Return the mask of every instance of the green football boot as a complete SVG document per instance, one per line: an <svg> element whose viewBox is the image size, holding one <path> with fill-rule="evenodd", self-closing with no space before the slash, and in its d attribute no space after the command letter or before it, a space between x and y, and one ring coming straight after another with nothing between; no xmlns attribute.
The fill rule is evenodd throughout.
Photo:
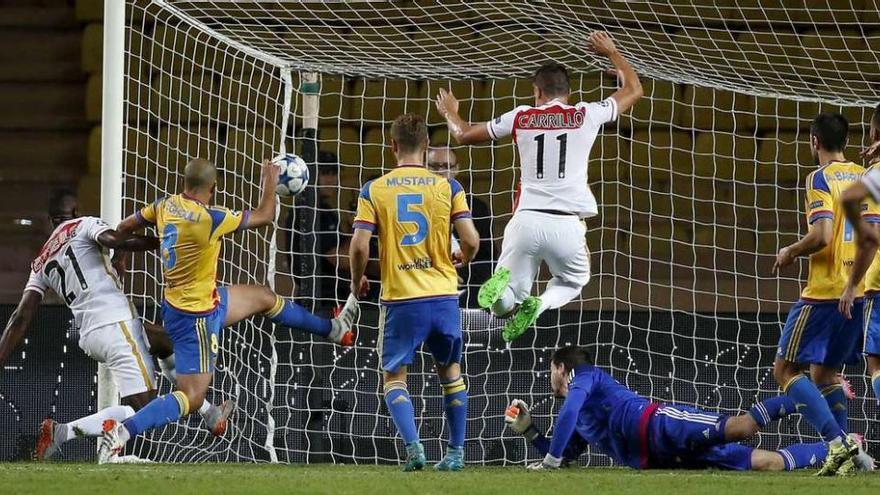
<svg viewBox="0 0 880 495"><path fill-rule="evenodd" d="M512 318L507 321L503 330L502 337L506 342L510 342L519 337L535 323L538 317L541 305L541 301L539 297L530 296L524 300Z"/></svg>
<svg viewBox="0 0 880 495"><path fill-rule="evenodd" d="M489 310L501 297L508 286L510 279L511 273L509 269L499 266L495 272L480 288L478 294L478 303L481 308Z"/></svg>

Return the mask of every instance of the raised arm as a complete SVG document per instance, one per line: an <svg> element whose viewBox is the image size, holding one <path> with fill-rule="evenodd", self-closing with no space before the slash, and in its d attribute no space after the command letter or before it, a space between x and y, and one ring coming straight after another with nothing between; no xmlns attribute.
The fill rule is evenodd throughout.
<svg viewBox="0 0 880 495"><path fill-rule="evenodd" d="M464 145L477 144L487 142L492 139L489 131L487 122L472 124L465 121L458 115L459 107L459 103L453 93L441 87L436 100L436 107L440 114L446 119L449 131L457 143Z"/></svg>
<svg viewBox="0 0 880 495"><path fill-rule="evenodd" d="M622 114L632 107L643 95L642 86L637 74L631 65L620 53L608 33L601 31L596 31L591 33L588 39L591 50L597 54L607 57L614 67L621 82L620 88L610 96L617 102L617 114Z"/></svg>
<svg viewBox="0 0 880 495"><path fill-rule="evenodd" d="M24 337L41 301L43 295L33 290L25 290L19 303L7 324L4 332L0 341L0 370L4 366L13 351Z"/></svg>
<svg viewBox="0 0 880 495"><path fill-rule="evenodd" d="M247 219L242 221L247 223L239 228L244 229L253 229L263 227L272 224L275 219L275 212L277 199L274 191L278 176L280 172L280 166L267 159L262 162L261 173L261 198L257 208L249 212Z"/></svg>

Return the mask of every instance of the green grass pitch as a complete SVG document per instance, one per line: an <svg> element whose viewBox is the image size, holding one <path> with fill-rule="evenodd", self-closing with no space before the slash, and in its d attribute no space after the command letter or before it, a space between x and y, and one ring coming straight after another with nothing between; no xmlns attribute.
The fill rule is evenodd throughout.
<svg viewBox="0 0 880 495"><path fill-rule="evenodd" d="M638 471L614 468L573 468L549 473L530 473L519 467L471 467L460 473L435 473L430 470L414 473L403 473L391 466L209 464L147 465L118 465L104 466L68 463L0 463L0 494L53 493L67 495L94 495L166 493L177 495L197 494L202 495L237 493L267 494L271 493L419 495L484 494L518 495L536 493L571 494L595 494L599 493L648 495L675 494L749 495L754 494L804 495L819 494L825 495L876 494L880 491L880 474L865 474L845 479L812 477L813 470L794 473L762 473Z"/></svg>

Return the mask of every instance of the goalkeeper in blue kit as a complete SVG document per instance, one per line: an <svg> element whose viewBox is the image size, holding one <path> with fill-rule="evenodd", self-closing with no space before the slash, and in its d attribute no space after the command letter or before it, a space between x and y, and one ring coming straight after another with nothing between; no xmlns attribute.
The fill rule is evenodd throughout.
<svg viewBox="0 0 880 495"><path fill-rule="evenodd" d="M687 406L655 403L625 387L604 371L593 365L591 357L585 348L570 346L557 350L551 360L551 386L554 394L565 398L556 421L551 439L547 439L532 422L527 404L520 400L514 400L506 411L505 420L513 430L523 435L546 457L527 467L531 470L555 469L578 458L588 445L611 458L615 463L638 469L690 469L715 468L737 470L781 471L814 466L822 463L828 451L827 442L796 444L777 451L762 450L737 443L751 437L769 423L796 411L796 403L787 396L777 396L755 404L747 414L728 416ZM869 456L860 450L865 465L874 463Z"/></svg>

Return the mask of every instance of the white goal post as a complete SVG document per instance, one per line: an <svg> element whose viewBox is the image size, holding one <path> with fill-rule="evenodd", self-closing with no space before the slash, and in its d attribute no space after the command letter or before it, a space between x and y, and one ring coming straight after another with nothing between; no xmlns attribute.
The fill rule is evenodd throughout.
<svg viewBox="0 0 880 495"><path fill-rule="evenodd" d="M347 294L346 252L353 207L360 185L393 167L386 126L401 112L416 112L428 118L432 145L453 147L484 239L480 263L461 273L466 343L463 366L471 395L465 457L475 463L519 463L538 454L503 426L504 406L514 397L533 403L538 423L548 429L557 401L549 394L548 357L559 345L588 345L600 366L645 396L733 414L777 390L770 373L780 326L807 273L803 263L774 278L769 271L775 253L803 233L804 178L813 169L806 128L819 110L842 111L851 122L851 157L855 159L880 88L880 20L874 0L804 2L800 0L490 1L311 1L105 0L102 214L109 223L164 195L177 193L183 165L195 156L214 160L221 173L216 202L238 210L258 201L259 161L284 149L299 153L312 167L313 183L296 202L282 202L276 229L239 234L225 241L220 263L220 283L263 283L325 315ZM462 102L462 116L471 121L487 120L533 98L529 76L540 63L553 59L569 67L574 98L593 101L608 96L617 85L586 47L586 32L606 28L644 79L645 96L631 112L603 129L591 156L589 177L601 214L589 222L588 245L592 252L593 278L577 302L541 317L536 328L508 348L501 341L498 322L473 309L470 298L495 262L517 183L516 158L512 142L462 148L453 143L431 101L440 87L451 88ZM236 396L240 405L225 438L212 439L193 417L137 440L135 454L162 461L396 462L403 450L382 400L376 351L377 313L374 300L365 304L356 348L342 350L257 318L224 331L219 367L208 399ZM428 356L419 353L409 383L429 457L438 457L445 428L440 391ZM157 319L162 277L157 255L135 256L126 289L147 320ZM877 407L861 367L846 369L858 396L850 411L852 429L877 439ZM757 444L773 448L816 435L805 422L793 418L760 434ZM99 386L102 407L113 397L102 378ZM592 453L585 462L607 465L608 459Z"/></svg>

